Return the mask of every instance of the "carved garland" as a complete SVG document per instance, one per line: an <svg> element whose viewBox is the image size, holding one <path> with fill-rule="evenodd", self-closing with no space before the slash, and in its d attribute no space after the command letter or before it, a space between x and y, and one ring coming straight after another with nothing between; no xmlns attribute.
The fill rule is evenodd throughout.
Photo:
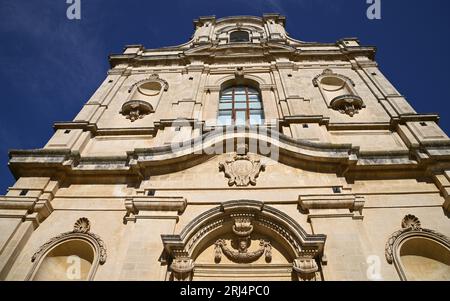
<svg viewBox="0 0 450 301"><path fill-rule="evenodd" d="M34 254L31 259L32 263L39 259L49 250L54 246L60 242L71 239L80 238L85 239L91 242L95 243L99 253L99 264L103 265L106 261L107 257L107 253L105 244L101 238L97 235L89 232L90 230L90 223L88 219L83 217L77 220L74 225L74 229L69 232L63 233L51 239L41 246Z"/></svg>
<svg viewBox="0 0 450 301"><path fill-rule="evenodd" d="M223 239L218 239L215 243L215 259L216 263L221 262L222 252L231 260L238 263L250 263L256 261L265 253L266 262L270 262L272 258L272 254L271 251L272 247L269 241L261 239L258 250L251 252L247 251L251 244L251 236L253 229L252 221L250 217L239 217L239 216L234 219L234 223L232 230L237 237L233 239L234 242L237 247L237 250L233 250L228 247L226 241Z"/></svg>

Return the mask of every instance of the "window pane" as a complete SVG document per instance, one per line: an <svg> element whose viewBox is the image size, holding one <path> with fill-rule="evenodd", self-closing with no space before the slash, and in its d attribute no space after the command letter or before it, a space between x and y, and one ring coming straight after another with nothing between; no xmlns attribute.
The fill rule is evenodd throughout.
<svg viewBox="0 0 450 301"><path fill-rule="evenodd" d="M224 115L220 116L219 116L217 120L217 124L220 126L229 125L233 124L232 123L231 115L227 116L222 116Z"/></svg>
<svg viewBox="0 0 450 301"><path fill-rule="evenodd" d="M222 95L232 95L233 91L233 88L229 88L227 89L226 89L222 91Z"/></svg>
<svg viewBox="0 0 450 301"><path fill-rule="evenodd" d="M263 116L263 111L261 110L256 110L252 109L251 111L250 109L250 114L253 115L258 115Z"/></svg>
<svg viewBox="0 0 450 301"><path fill-rule="evenodd" d="M232 110L220 110L219 112L219 116L231 116L232 114Z"/></svg>
<svg viewBox="0 0 450 301"><path fill-rule="evenodd" d="M245 95L246 93L246 88L244 87L235 87L235 96L236 94Z"/></svg>
<svg viewBox="0 0 450 301"><path fill-rule="evenodd" d="M247 100L247 98L245 94L243 95L235 95L235 102L246 102Z"/></svg>
<svg viewBox="0 0 450 301"><path fill-rule="evenodd" d="M245 31L235 31L230 34L230 42L248 42L249 40L249 33Z"/></svg>
<svg viewBox="0 0 450 301"><path fill-rule="evenodd" d="M253 125L261 125L262 123L262 119L260 115L250 115L250 124Z"/></svg>
<svg viewBox="0 0 450 301"><path fill-rule="evenodd" d="M261 103L259 102L250 102L249 104L249 108L252 109L261 109Z"/></svg>
<svg viewBox="0 0 450 301"><path fill-rule="evenodd" d="M246 121L246 111L236 111L236 125L245 125Z"/></svg>
<svg viewBox="0 0 450 301"><path fill-rule="evenodd" d="M260 100L259 95L249 95L249 101L257 101L259 102Z"/></svg>
<svg viewBox="0 0 450 301"><path fill-rule="evenodd" d="M231 102L229 103L220 103L219 106L219 110L231 110L232 108L232 104Z"/></svg>
<svg viewBox="0 0 450 301"><path fill-rule="evenodd" d="M235 109L247 109L247 105L246 102L238 102L240 103L235 103Z"/></svg>
<svg viewBox="0 0 450 301"><path fill-rule="evenodd" d="M258 91L252 88L248 88L248 94L253 94L251 95L255 94L258 95L259 94Z"/></svg>

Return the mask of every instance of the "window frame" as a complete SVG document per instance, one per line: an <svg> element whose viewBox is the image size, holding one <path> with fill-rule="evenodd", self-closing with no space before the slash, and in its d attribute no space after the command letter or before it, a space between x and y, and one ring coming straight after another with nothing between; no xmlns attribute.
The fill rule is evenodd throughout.
<svg viewBox="0 0 450 301"><path fill-rule="evenodd" d="M248 31L242 30L236 30L229 33L229 43L250 43L251 39L250 34ZM245 33L247 38L245 41L240 40L236 41L233 41L232 39L232 35L238 33Z"/></svg>
<svg viewBox="0 0 450 301"><path fill-rule="evenodd" d="M223 126L234 125L245 125L252 126L263 125L265 116L264 113L264 109L261 95L260 90L247 85L233 85L220 91L219 100L218 115L217 120L218 124L220 116L230 116L231 120L231 123L219 124ZM244 112L244 123L238 122L243 119L237 118L240 112ZM245 101L237 100L235 95L245 95ZM222 104L231 104L231 108L227 109L221 109ZM259 122L252 123L252 116L256 116L260 118ZM238 89L243 89L245 93L243 94L236 94ZM231 99L225 101L224 97L226 94L229 98L231 95ZM258 104L257 108L252 108L251 105L255 103ZM245 104L244 108L236 106L238 104ZM256 100L252 100L252 96L256 96ZM231 112L231 114L222 114L225 112Z"/></svg>

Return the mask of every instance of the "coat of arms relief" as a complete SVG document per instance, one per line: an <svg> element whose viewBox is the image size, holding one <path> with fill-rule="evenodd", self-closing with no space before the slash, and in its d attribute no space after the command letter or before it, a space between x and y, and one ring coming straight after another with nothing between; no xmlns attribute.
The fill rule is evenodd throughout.
<svg viewBox="0 0 450 301"><path fill-rule="evenodd" d="M256 180L259 176L260 172L265 170L265 165L261 163L260 159L254 155L248 154L243 155L235 154L230 157L224 162L219 164L219 169L224 172L226 178L228 178L228 185L231 186L235 185L238 187L245 187L250 185L255 186L256 184Z"/></svg>

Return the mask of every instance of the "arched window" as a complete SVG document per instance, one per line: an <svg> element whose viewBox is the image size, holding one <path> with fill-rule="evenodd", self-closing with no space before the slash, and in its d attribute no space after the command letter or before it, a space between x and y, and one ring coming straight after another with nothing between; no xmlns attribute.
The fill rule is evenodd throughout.
<svg viewBox="0 0 450 301"><path fill-rule="evenodd" d="M220 96L218 119L218 125L259 125L263 124L264 114L260 94L258 90L247 86L232 86L232 87L222 90Z"/></svg>
<svg viewBox="0 0 450 301"><path fill-rule="evenodd" d="M249 42L250 38L249 37L249 33L245 31L235 31L231 33L230 34L230 43L239 42Z"/></svg>

